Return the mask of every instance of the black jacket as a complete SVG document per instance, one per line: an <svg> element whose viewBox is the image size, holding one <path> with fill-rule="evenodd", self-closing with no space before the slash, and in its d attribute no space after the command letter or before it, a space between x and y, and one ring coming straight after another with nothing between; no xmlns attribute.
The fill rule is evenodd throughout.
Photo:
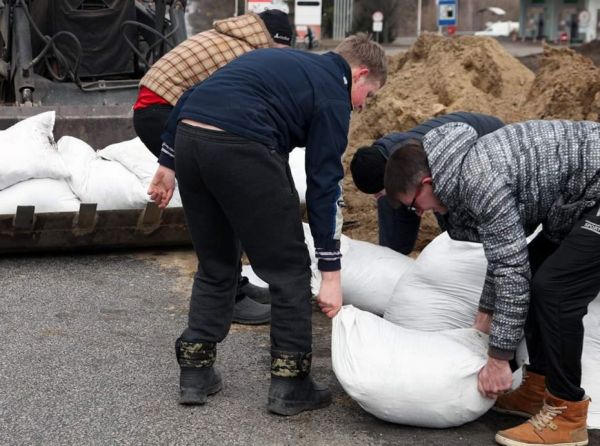
<svg viewBox="0 0 600 446"><path fill-rule="evenodd" d="M483 114L466 112L455 112L449 114L433 118L421 124L406 132L396 132L390 133L379 139L373 143L373 147L377 148L387 160L391 156L398 144L409 139L415 139L421 141L426 134L430 131L445 124L458 122L467 124L474 128L479 138L504 126L504 123L499 119L493 116Z"/></svg>
<svg viewBox="0 0 600 446"><path fill-rule="evenodd" d="M220 69L205 81L191 88L181 97L172 113L163 136L164 141L159 163L174 168L174 142L177 123L183 119L189 119L217 127L228 132L265 145L286 155L296 147L306 146L307 200L308 216L321 270L340 270L339 240L341 236L342 217L341 210L341 181L344 173L341 158L346 147L351 111L351 68L342 57L334 53L319 55L291 49L259 49L243 55Z"/></svg>

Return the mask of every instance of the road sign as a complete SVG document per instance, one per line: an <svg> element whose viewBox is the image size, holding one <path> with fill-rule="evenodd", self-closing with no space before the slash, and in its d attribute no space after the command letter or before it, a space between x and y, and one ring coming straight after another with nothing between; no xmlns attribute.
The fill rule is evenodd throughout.
<svg viewBox="0 0 600 446"><path fill-rule="evenodd" d="M457 4L456 0L438 0L438 26L457 26Z"/></svg>
<svg viewBox="0 0 600 446"><path fill-rule="evenodd" d="M382 22L384 17L383 13L380 11L375 11L372 16L373 23L374 22Z"/></svg>
<svg viewBox="0 0 600 446"><path fill-rule="evenodd" d="M383 28L383 22L381 21L375 21L373 22L372 31L377 33L379 32L382 32Z"/></svg>
<svg viewBox="0 0 600 446"><path fill-rule="evenodd" d="M583 10L579 12L578 20L579 26L584 28L588 26L590 22L591 16L590 12L587 10Z"/></svg>

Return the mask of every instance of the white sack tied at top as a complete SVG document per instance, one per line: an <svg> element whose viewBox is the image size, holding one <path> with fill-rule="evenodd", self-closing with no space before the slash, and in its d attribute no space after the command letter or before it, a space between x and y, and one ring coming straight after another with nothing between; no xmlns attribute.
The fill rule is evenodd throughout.
<svg viewBox="0 0 600 446"><path fill-rule="evenodd" d="M435 331L447 329L468 327L472 325L478 308L479 299L483 288L487 266L487 262L481 244L452 240L445 231L427 245L414 262L413 267L397 284L391 294L391 298L384 314L384 318L403 327L427 331Z"/></svg>
<svg viewBox="0 0 600 446"><path fill-rule="evenodd" d="M459 329L436 332L424 332L403 328L375 315L350 306L344 306L333 320L332 343L332 364L335 375L346 392L366 411L383 420L406 425L435 428L444 428L461 425L476 419L490 409L495 401L482 396L477 389L478 373L487 361L488 336L474 329Z"/></svg>
<svg viewBox="0 0 600 446"><path fill-rule="evenodd" d="M25 119L17 123L6 130L0 131L0 156L2 160L0 164L0 190L5 189L22 181L37 178L64 179L68 177L69 173L58 154L53 135L53 131L55 119L55 111L49 111Z"/></svg>

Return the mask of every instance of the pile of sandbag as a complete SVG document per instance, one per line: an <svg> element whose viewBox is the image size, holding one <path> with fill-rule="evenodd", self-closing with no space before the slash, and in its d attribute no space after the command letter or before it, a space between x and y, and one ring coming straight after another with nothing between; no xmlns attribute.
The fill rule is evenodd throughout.
<svg viewBox="0 0 600 446"><path fill-rule="evenodd" d="M66 180L70 175L57 150L53 135L53 131L55 116L54 112L47 112L24 120L3 131L0 131L0 181L0 214L14 214L18 205L35 205L38 212L49 212L74 211L79 209L79 200L69 187Z"/></svg>
<svg viewBox="0 0 600 446"><path fill-rule="evenodd" d="M361 241L354 240L346 236L342 235L340 242L340 250L343 257L342 261L341 282L345 304L350 304L356 307L379 315L383 315L396 284L406 271L410 269L414 261L409 257L388 248ZM313 296L318 294L321 282L321 274L318 269L313 240L310 230L309 224L303 224L305 241L307 245L311 259L311 288ZM254 272L250 265L244 265L243 274L253 283L259 286L268 286Z"/></svg>
<svg viewBox="0 0 600 446"><path fill-rule="evenodd" d="M144 179L133 169L143 165L142 173L156 170L156 159L137 138L133 140L106 148L106 157L100 154L105 151L97 152L85 142L74 137L66 136L55 142L53 134L55 111L49 111L23 120L6 130L0 133L0 151L3 160L0 172L0 214L15 214L17 205L34 205L36 213L78 211L80 203L97 203L97 210L143 208L148 200ZM137 160L129 165L121 162L131 160Z"/></svg>
<svg viewBox="0 0 600 446"><path fill-rule="evenodd" d="M65 212L78 211L81 203L97 203L97 210L126 209L142 209L150 199L146 192L158 165L157 159L138 138L110 145L97 152L86 142L71 136L63 136L56 143L53 134L55 111L49 111L23 120L6 130L0 132L0 154L3 160L0 166L0 214L14 214L18 205L34 205L36 212ZM290 167L301 203L305 203L306 187L306 177L304 169L304 149L295 149L290 155ZM181 207L181 201L177 188L168 207Z"/></svg>
<svg viewBox="0 0 600 446"><path fill-rule="evenodd" d="M332 364L337 377L346 392L366 410L380 418L397 423L429 427L446 427L455 426L478 418L493 405L493 401L477 395L477 373L487 360L487 337L469 328L473 322L483 285L487 266L482 246L478 244L453 241L444 232L426 248L408 270L402 273L385 310L384 319L352 307L344 307L334 320L332 338ZM585 330L582 385L592 399L589 409L588 428L600 428L600 385L595 377L600 365L600 301L596 300L590 305L588 314L584 319ZM528 356L523 342L517 353L517 363L525 363ZM513 387L520 383L521 375L519 370L513 377ZM379 279L375 275L371 280L375 283Z"/></svg>

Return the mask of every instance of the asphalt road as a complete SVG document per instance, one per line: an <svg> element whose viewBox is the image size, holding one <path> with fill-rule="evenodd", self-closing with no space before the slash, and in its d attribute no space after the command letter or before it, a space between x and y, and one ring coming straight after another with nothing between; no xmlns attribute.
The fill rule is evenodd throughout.
<svg viewBox="0 0 600 446"><path fill-rule="evenodd" d="M226 341L220 345L217 363L224 375L224 390L210 399L206 406L193 408L178 406L178 370L173 351L173 342L185 325L188 296L194 261L191 252L139 253L0 258L0 445L331 445L493 445L494 431L513 425L518 419L491 413L472 423L455 429L435 430L407 427L382 422L365 412L343 392L331 370L330 353L330 322L317 311L314 315L314 376L330 385L334 393L334 403L329 408L288 418L271 415L265 409L269 372L269 326L251 328L234 325ZM600 441L600 432L593 431L590 444Z"/></svg>

